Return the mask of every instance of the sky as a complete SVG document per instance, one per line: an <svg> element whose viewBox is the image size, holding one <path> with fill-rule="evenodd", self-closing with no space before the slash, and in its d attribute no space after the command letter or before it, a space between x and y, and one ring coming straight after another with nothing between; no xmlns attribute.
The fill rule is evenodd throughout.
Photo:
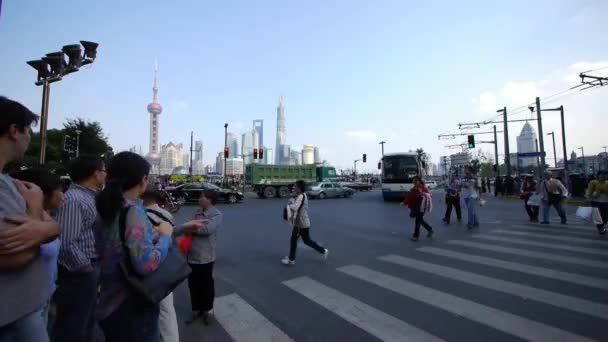
<svg viewBox="0 0 608 342"><path fill-rule="evenodd" d="M358 164L358 170L374 171L382 152L378 142L384 139L386 153L424 148L437 163L440 156L460 151L443 146L466 141L466 137L439 141L439 133L459 133L458 123L495 119L499 108L515 109L534 102L536 96L546 98L579 83L578 72L591 70L600 75L608 75L608 25L608 0L501 1L362 1L358 0L310 1L181 1L131 0L81 1L3 0L0 18L0 94L16 99L39 113L42 88L34 86L35 72L25 62L84 39L100 43L97 61L51 86L49 128L60 128L65 119L79 117L100 122L116 152L141 145L144 152L148 151L149 117L145 107L151 102L154 62L159 61L159 101L164 109L160 119L160 141L189 144L190 132L204 143L204 162L213 164L224 143L224 123L229 123L229 131L239 135L251 128L253 119L264 119L264 145L275 148L277 98L284 95L288 143L300 150L305 143L320 146L321 157L338 168L348 168L366 152L368 164ZM565 105L568 152L584 145L586 155L600 153L608 142L608 86L583 92L577 91L551 98L545 107ZM557 145L562 145L558 113L544 112L544 132L556 131ZM509 124L511 146L524 122ZM528 110L513 113L512 119L531 118ZM481 151L493 152L493 145L479 144ZM499 149L503 152L504 140L499 136Z"/></svg>

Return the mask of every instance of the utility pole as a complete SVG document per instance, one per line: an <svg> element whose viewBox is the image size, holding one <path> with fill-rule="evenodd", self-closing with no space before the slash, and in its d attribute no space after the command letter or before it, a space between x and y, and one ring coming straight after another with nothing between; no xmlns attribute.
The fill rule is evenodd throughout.
<svg viewBox="0 0 608 342"><path fill-rule="evenodd" d="M555 140L555 136L554 131L551 132L546 134L552 136L553 145L554 157L554 166L557 168L556 150Z"/></svg>
<svg viewBox="0 0 608 342"><path fill-rule="evenodd" d="M498 112L502 112L503 114L504 133L505 145L505 162L506 166L507 176L511 176L510 150L509 152L509 137L508 128L507 113L507 109L505 106L504 108L497 111Z"/></svg>
<svg viewBox="0 0 608 342"><path fill-rule="evenodd" d="M568 162L566 144L565 122L564 115L564 108L562 104L559 108L560 110L561 121L562 137L563 153L564 167L566 178L567 180L568 170Z"/></svg>
<svg viewBox="0 0 608 342"><path fill-rule="evenodd" d="M536 153L540 152L539 151L539 144L538 139L535 139L535 145ZM538 153L536 157L537 165L539 166L540 164L539 157ZM538 176L542 178L542 174L538 174L540 175Z"/></svg>
<svg viewBox="0 0 608 342"><path fill-rule="evenodd" d="M582 157L583 163L583 172L584 174L588 173L586 171L586 165L584 152L584 148L582 145L581 147L577 148L581 150Z"/></svg>
<svg viewBox="0 0 608 342"><path fill-rule="evenodd" d="M383 175L384 165L384 145L386 142L384 141L379 142L379 143L381 146L382 150L381 167L381 175Z"/></svg>
<svg viewBox="0 0 608 342"><path fill-rule="evenodd" d="M226 174L227 162L227 158L228 157L224 156L224 162L223 179L223 183L224 187L226 183ZM225 129L225 148L227 148L227 133L228 123L225 123L224 127Z"/></svg>
<svg viewBox="0 0 608 342"><path fill-rule="evenodd" d="M193 171L193 131L191 131L191 135L190 152L190 164L189 171L190 181L192 181Z"/></svg>
<svg viewBox="0 0 608 342"><path fill-rule="evenodd" d="M540 98L536 96L536 101L537 117L539 136L538 134L539 139L540 159L541 165L539 165L539 175L542 175L546 164L545 158L544 137L542 123L542 113L540 105Z"/></svg>
<svg viewBox="0 0 608 342"><path fill-rule="evenodd" d="M499 176L500 174L498 156L498 151L497 132L496 125L493 126L494 142L494 147L495 157L496 169L495 174L496 172L496 176Z"/></svg>

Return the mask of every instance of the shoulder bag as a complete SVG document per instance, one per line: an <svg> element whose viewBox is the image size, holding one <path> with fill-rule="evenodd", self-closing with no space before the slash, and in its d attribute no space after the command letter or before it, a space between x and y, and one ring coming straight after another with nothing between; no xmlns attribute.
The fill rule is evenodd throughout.
<svg viewBox="0 0 608 342"><path fill-rule="evenodd" d="M134 293L150 303L158 303L173 291L179 285L186 279L191 272L191 269L183 256L173 244L170 245L166 256L156 271L144 276L138 275L134 270L130 260L128 249L125 242L126 218L128 211L133 206L127 206L121 210L119 218L119 234L124 251L124 254L120 264L121 271Z"/></svg>

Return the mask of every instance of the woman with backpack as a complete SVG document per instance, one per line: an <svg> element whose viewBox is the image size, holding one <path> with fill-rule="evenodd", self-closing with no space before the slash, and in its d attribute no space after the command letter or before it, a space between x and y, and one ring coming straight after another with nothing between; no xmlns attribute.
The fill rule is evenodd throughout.
<svg viewBox="0 0 608 342"><path fill-rule="evenodd" d="M329 254L328 249L318 245L317 243L310 238L310 228L311 226L308 211L308 199L305 193L305 184L303 180L298 180L295 185L295 189L296 197L291 199L285 209L284 217L293 228L290 243L290 249L289 256L284 257L281 261L284 265L289 266L295 265L296 250L299 237L301 237L304 243L321 254L322 254L326 260Z"/></svg>
<svg viewBox="0 0 608 342"><path fill-rule="evenodd" d="M418 177L415 177L414 182L414 186L405 199L400 205L410 207L410 217L415 218L415 228L413 236L411 238L412 241L418 241L421 225L428 231L427 235L429 238L433 236L434 232L433 228L424 220L424 215L431 212L432 208L432 197L422 179Z"/></svg>

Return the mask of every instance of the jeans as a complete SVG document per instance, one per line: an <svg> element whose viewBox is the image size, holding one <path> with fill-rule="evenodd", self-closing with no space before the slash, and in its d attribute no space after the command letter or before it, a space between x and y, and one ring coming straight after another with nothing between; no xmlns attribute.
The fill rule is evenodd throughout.
<svg viewBox="0 0 608 342"><path fill-rule="evenodd" d="M446 212L444 218L445 221L449 223L449 222L451 218L452 208L454 208L456 212L457 219L461 221L461 214L460 197L458 196L446 196L446 206L447 204Z"/></svg>
<svg viewBox="0 0 608 342"><path fill-rule="evenodd" d="M179 342L179 333L177 320L173 297L173 292L165 298L160 302L160 310L159 321L160 333L163 342Z"/></svg>
<svg viewBox="0 0 608 342"><path fill-rule="evenodd" d="M468 197L464 199L467 207L467 211L468 217L467 216L469 226L477 226L480 224L479 223L476 211L477 198L474 198Z"/></svg>
<svg viewBox="0 0 608 342"><path fill-rule="evenodd" d="M293 261L295 259L297 247L297 243L300 236L301 236L303 243L316 250L318 253L325 253L325 248L320 246L314 241L310 237L310 228L301 228L293 227L290 243L289 259Z"/></svg>
<svg viewBox="0 0 608 342"><path fill-rule="evenodd" d="M188 278L188 285L190 292L192 311L209 311L213 309L213 304L215 296L215 292L213 274L213 270L214 262L204 264L189 264L192 270L192 271Z"/></svg>
<svg viewBox="0 0 608 342"><path fill-rule="evenodd" d="M151 304L137 299L133 296L130 296L113 312L106 318L99 322L105 336L105 341L110 342L160 342L159 319L159 304Z"/></svg>
<svg viewBox="0 0 608 342"><path fill-rule="evenodd" d="M93 272L72 272L60 265L58 267L58 286L54 296L57 307L56 320L52 330L52 340L56 342L70 341L71 342L89 342L94 341L95 335L95 326L94 313L97 300L98 283L100 274L100 268L98 263L93 262Z"/></svg>
<svg viewBox="0 0 608 342"><path fill-rule="evenodd" d="M416 214L415 215L415 228L413 236L417 238L419 237L420 229L421 224L428 232L432 232L433 230L431 226L426 222L424 220L424 214L422 213L418 213Z"/></svg>
<svg viewBox="0 0 608 342"><path fill-rule="evenodd" d="M567 218L561 201L551 204L548 201L544 200L542 201L543 211L543 222L548 223L550 218L550 209L552 205L556 210L561 219L561 223L567 223Z"/></svg>
<svg viewBox="0 0 608 342"><path fill-rule="evenodd" d="M14 322L0 328L0 342L48 342L49 338L44 320L43 321L42 308L21 318Z"/></svg>

